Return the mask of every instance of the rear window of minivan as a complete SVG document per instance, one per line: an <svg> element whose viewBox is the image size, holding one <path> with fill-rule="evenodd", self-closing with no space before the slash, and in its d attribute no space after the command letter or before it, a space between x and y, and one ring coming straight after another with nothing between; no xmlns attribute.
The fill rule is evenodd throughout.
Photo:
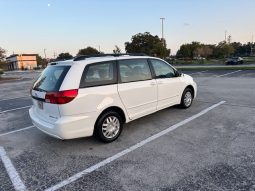
<svg viewBox="0 0 255 191"><path fill-rule="evenodd" d="M39 78L38 78L34 84L33 89L35 90L49 92L54 92L59 91L61 85L65 77L71 66L48 66L42 73Z"/></svg>

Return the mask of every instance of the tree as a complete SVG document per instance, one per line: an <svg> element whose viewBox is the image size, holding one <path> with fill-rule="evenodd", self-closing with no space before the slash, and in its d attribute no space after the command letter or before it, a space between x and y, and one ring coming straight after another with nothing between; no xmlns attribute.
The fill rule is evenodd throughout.
<svg viewBox="0 0 255 191"><path fill-rule="evenodd" d="M144 32L146 33L139 33L133 36L132 35L131 42L126 42L125 45L125 49L127 53L144 53L151 56L157 56L163 58L167 57L170 53L170 49L167 49L163 42L160 39L157 35L155 36L152 35L148 32Z"/></svg>
<svg viewBox="0 0 255 191"><path fill-rule="evenodd" d="M46 67L48 62L47 61L47 60L43 58L39 55L37 55L37 66L40 66L44 68Z"/></svg>
<svg viewBox="0 0 255 191"><path fill-rule="evenodd" d="M3 69L8 69L7 62L5 61L6 55L6 50L4 50L4 49L0 47L0 78L1 76L1 75L3 72L2 68Z"/></svg>
<svg viewBox="0 0 255 191"><path fill-rule="evenodd" d="M6 50L4 50L4 49L0 47L0 63L2 60L3 62L6 56Z"/></svg>
<svg viewBox="0 0 255 191"><path fill-rule="evenodd" d="M198 56L196 50L202 46L203 45L198 42L191 42L193 43L181 45L180 49L177 52L177 57L186 58L192 58L196 56Z"/></svg>
<svg viewBox="0 0 255 191"><path fill-rule="evenodd" d="M231 44L235 50L234 55L237 56L246 56L251 55L251 48L255 45L252 45L252 43L242 44L239 42L232 42Z"/></svg>
<svg viewBox="0 0 255 191"><path fill-rule="evenodd" d="M213 49L208 45L202 45L196 49L194 53L197 57L198 56L202 57L207 58L213 54Z"/></svg>
<svg viewBox="0 0 255 191"><path fill-rule="evenodd" d="M77 55L94 55L102 53L100 52L96 49L92 47L88 46L87 48L81 49L79 51Z"/></svg>
<svg viewBox="0 0 255 191"><path fill-rule="evenodd" d="M221 42L215 47L214 52L214 57L219 58L225 58L230 56L234 54L235 50L233 46L230 44L228 44L224 41Z"/></svg>
<svg viewBox="0 0 255 191"><path fill-rule="evenodd" d="M73 58L73 57L70 53L66 52L67 53L60 53L57 58L56 60L67 60Z"/></svg>
<svg viewBox="0 0 255 191"><path fill-rule="evenodd" d="M120 54L121 53L121 49L116 45L115 44L115 49L113 51L114 54Z"/></svg>

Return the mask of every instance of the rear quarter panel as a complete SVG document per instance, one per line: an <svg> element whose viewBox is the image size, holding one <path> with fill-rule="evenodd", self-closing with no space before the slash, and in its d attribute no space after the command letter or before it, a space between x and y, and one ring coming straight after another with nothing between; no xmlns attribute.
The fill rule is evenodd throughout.
<svg viewBox="0 0 255 191"><path fill-rule="evenodd" d="M124 112L127 117L125 109L119 97L119 95L117 89L117 84L112 84L114 85L109 85L93 87L81 88L79 90L78 96L72 101L70 103L61 105L59 107L61 116L76 115L83 115L81 114L87 115L90 113L98 113L98 117L100 115L102 111L112 106L116 106L120 108L124 111Z"/></svg>

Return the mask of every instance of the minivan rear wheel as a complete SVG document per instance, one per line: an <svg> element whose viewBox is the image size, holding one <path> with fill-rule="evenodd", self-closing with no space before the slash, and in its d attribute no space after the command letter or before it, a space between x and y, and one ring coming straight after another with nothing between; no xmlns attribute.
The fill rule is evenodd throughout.
<svg viewBox="0 0 255 191"><path fill-rule="evenodd" d="M113 111L109 111L100 116L96 124L95 128L95 132L94 132L97 138L101 141L107 143L109 143L117 139L121 133L123 126L122 118L121 117L117 112Z"/></svg>
<svg viewBox="0 0 255 191"><path fill-rule="evenodd" d="M180 106L183 108L188 108L192 105L193 99L193 92L190 88L186 88L183 93L182 95L181 102Z"/></svg>

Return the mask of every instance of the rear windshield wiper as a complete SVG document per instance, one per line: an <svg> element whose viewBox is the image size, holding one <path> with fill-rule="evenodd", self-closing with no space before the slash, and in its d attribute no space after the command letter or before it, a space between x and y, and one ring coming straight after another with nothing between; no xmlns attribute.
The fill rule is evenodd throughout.
<svg viewBox="0 0 255 191"><path fill-rule="evenodd" d="M32 89L40 92L46 92L46 91L37 87L35 87Z"/></svg>

